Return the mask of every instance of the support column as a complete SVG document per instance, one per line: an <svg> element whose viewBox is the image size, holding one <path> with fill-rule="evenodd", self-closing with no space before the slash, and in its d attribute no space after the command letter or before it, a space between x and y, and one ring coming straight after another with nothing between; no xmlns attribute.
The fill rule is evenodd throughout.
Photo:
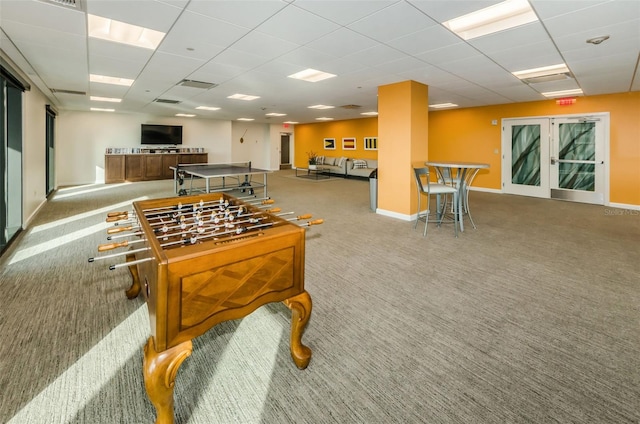
<svg viewBox="0 0 640 424"><path fill-rule="evenodd" d="M414 81L406 81L378 87L378 206L377 213L407 220L417 211L417 197L412 165L426 162L428 155L428 86Z"/></svg>

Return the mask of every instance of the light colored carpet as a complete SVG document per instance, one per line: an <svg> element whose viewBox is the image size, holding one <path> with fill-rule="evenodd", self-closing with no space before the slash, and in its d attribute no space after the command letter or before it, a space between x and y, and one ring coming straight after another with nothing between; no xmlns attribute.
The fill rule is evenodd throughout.
<svg viewBox="0 0 640 424"><path fill-rule="evenodd" d="M313 313L303 340L314 352L308 369L299 371L289 357L289 311L281 304L269 304L244 319L219 325L195 341L193 355L180 367L175 390L176 423L636 423L640 422L640 214L598 206L477 192L469 196L478 230L468 229L455 240L451 225L431 226L427 239L410 223L378 215L369 210L369 181L336 179L330 184L316 184L293 176L290 169L269 176L269 192L280 208L325 219L325 224L308 230L306 242L306 287L313 299ZM145 196L162 197L174 195L171 181L62 189L41 211L33 224L0 260L0 394L0 423L150 423L156 414L147 398L142 377L142 350L149 328L144 302L123 296L130 282L126 269L107 271L109 261L88 263L98 244L105 242L104 214Z"/></svg>

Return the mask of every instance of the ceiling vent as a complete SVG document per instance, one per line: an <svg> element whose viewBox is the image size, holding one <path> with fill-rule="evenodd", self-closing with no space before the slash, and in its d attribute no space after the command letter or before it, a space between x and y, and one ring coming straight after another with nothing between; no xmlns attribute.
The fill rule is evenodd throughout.
<svg viewBox="0 0 640 424"><path fill-rule="evenodd" d="M521 80L527 84L545 83L548 82L567 80L572 78L570 73L565 72L561 73L554 74L535 77L527 78Z"/></svg>
<svg viewBox="0 0 640 424"><path fill-rule="evenodd" d="M43 3L53 4L55 5L62 6L66 8L83 11L85 10L85 8L83 4L85 0L39 0Z"/></svg>
<svg viewBox="0 0 640 424"><path fill-rule="evenodd" d="M51 92L57 94L67 94L80 95L84 96L88 93L81 91L68 90L62 89L57 89L54 88L50 89Z"/></svg>
<svg viewBox="0 0 640 424"><path fill-rule="evenodd" d="M154 102L170 104L177 104L181 103L181 101L168 99L156 98L154 101Z"/></svg>
<svg viewBox="0 0 640 424"><path fill-rule="evenodd" d="M358 109L362 107L359 105L351 104L347 104L349 105L344 105L340 106L340 108L349 109Z"/></svg>
<svg viewBox="0 0 640 424"><path fill-rule="evenodd" d="M219 84L190 80L184 79L177 85L184 86L193 88L206 89L210 89L217 86Z"/></svg>

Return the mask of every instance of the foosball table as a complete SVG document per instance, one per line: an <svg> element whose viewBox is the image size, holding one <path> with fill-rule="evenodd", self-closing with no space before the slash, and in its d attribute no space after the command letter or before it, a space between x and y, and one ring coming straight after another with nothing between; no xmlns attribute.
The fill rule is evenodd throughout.
<svg viewBox="0 0 640 424"><path fill-rule="evenodd" d="M143 293L148 309L151 334L144 348L143 372L146 391L157 412L157 424L174 423L173 392L176 375L181 364L192 353L192 340L223 321L242 318L266 303L282 301L292 312L290 347L292 359L299 369L307 368L312 351L302 343L302 335L310 317L312 306L311 298L304 288L305 227L322 223L322 220L306 221L311 216L303 215L289 218L277 208L271 208L272 199L240 199L222 192L191 196L133 202L133 211L109 213L106 220L115 224L107 230L109 243L98 246L99 252L122 248L127 250L88 259L91 263L98 259L125 258L109 268L129 267L133 282L126 292L127 297L134 298Z"/></svg>

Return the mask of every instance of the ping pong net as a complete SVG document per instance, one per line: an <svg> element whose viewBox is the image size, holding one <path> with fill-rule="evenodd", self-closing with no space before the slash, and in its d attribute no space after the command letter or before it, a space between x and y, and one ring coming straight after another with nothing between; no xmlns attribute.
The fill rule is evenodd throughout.
<svg viewBox="0 0 640 424"><path fill-rule="evenodd" d="M246 162L226 163L209 163L187 164L178 164L176 168L179 172L188 173L192 172L213 175L219 174L220 175L234 174L246 172L251 170L251 161Z"/></svg>

